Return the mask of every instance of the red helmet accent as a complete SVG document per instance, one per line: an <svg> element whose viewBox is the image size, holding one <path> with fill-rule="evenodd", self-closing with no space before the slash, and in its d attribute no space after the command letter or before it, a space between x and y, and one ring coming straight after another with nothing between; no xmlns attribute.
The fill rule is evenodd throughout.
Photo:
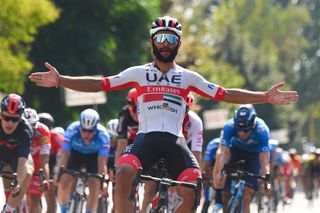
<svg viewBox="0 0 320 213"><path fill-rule="evenodd" d="M21 96L20 96L16 94L10 94L8 95L2 99L1 104L1 111L5 111L10 113L13 114L22 114L24 111L25 107L25 103Z"/></svg>
<svg viewBox="0 0 320 213"><path fill-rule="evenodd" d="M194 101L194 97L190 91L189 94L187 96L186 101L186 105L190 107L191 107Z"/></svg>
<svg viewBox="0 0 320 213"><path fill-rule="evenodd" d="M134 88L133 88L129 90L127 100L129 104L135 106L136 108L137 104L137 90Z"/></svg>

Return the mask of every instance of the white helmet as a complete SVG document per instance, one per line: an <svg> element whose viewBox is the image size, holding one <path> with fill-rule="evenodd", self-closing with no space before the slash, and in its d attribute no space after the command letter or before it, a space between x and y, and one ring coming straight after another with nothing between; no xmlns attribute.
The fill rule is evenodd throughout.
<svg viewBox="0 0 320 213"><path fill-rule="evenodd" d="M182 27L180 23L176 19L169 16L165 16L163 17L159 17L153 22L150 30L150 37L153 37L155 33L161 30L168 30L174 32L180 39L182 35Z"/></svg>
<svg viewBox="0 0 320 213"><path fill-rule="evenodd" d="M24 111L23 116L27 119L29 123L33 126L39 121L39 117L37 111L35 109L29 108L25 108Z"/></svg>
<svg viewBox="0 0 320 213"><path fill-rule="evenodd" d="M59 133L64 136L65 135L65 131L63 127L61 127L57 126L59 127L55 127L51 130L54 131L55 131Z"/></svg>
<svg viewBox="0 0 320 213"><path fill-rule="evenodd" d="M100 120L100 116L99 115L95 110L91 109L87 109L83 111L82 111L80 115L80 124L83 129L86 129L91 130L96 128Z"/></svg>
<svg viewBox="0 0 320 213"><path fill-rule="evenodd" d="M119 120L117 119L112 119L108 121L106 125L106 129L108 133L109 133L111 137L117 137L118 135L118 131L117 131Z"/></svg>

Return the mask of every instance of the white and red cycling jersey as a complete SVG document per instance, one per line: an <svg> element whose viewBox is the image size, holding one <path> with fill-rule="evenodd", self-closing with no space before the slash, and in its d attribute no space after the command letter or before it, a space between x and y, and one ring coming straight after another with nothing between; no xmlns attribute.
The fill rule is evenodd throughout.
<svg viewBox="0 0 320 213"><path fill-rule="evenodd" d="M35 169L34 172L35 173L39 172L40 166L40 155L45 154L49 155L50 153L51 144L50 141L51 136L50 131L47 126L39 122L37 122L35 127L30 150L31 155L32 155L35 167L33 168Z"/></svg>
<svg viewBox="0 0 320 213"><path fill-rule="evenodd" d="M182 123L185 115L186 103L185 99L190 91L194 91L200 95L211 98L215 100L222 100L226 93L225 89L204 79L202 76L195 72L186 69L176 64L175 68L171 68L167 73L163 73L152 63L143 65L131 67L118 74L118 75L106 77L102 80L102 90L106 91L123 89L131 86L136 88L138 97L137 108L139 123L139 133L156 132L168 132L177 136L183 136L182 131Z"/></svg>
<svg viewBox="0 0 320 213"><path fill-rule="evenodd" d="M195 151L202 152L203 136L203 126L201 118L194 112L190 110L189 110L187 114L185 115L182 126L182 130L188 146L191 151Z"/></svg>

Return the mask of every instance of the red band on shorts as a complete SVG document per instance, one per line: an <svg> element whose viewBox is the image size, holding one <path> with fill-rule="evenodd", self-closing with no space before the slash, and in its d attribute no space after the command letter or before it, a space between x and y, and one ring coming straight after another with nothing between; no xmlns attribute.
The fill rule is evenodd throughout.
<svg viewBox="0 0 320 213"><path fill-rule="evenodd" d="M118 165L124 164L128 164L132 166L135 171L139 170L137 169L141 167L141 163L137 156L136 156L132 154L124 154L120 156L117 162Z"/></svg>
<svg viewBox="0 0 320 213"><path fill-rule="evenodd" d="M202 177L200 169L196 168L188 168L186 169L179 175L177 180L179 181L188 182L193 182L197 181L197 178Z"/></svg>

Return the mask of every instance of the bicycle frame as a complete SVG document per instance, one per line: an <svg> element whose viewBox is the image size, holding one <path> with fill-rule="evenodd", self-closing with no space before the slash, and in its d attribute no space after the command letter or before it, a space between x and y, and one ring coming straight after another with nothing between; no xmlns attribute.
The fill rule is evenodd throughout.
<svg viewBox="0 0 320 213"><path fill-rule="evenodd" d="M151 210L150 212L156 213L161 212L166 213L168 210L168 187L179 186L191 188L195 191L195 196L193 210L195 210L200 203L202 185L201 181L202 182L201 178L197 178L197 184L191 183L186 182L174 181L168 178L158 178L150 176L144 175L142 175L142 168L138 168L137 174L132 184L132 187L131 192L129 198L130 201L133 201L134 205L134 209L133 212L135 213L136 210L135 207L136 200L135 195L135 191L138 184L142 180L148 181L152 181L158 184L159 184L159 199L156 208Z"/></svg>
<svg viewBox="0 0 320 213"><path fill-rule="evenodd" d="M230 209L230 213L232 213L236 212L236 208L237 208L239 204L240 209L240 212L244 211L243 210L243 194L245 183L245 181L243 180L239 180L238 184L237 182L236 184L236 180L232 180L231 189L232 197L233 197Z"/></svg>
<svg viewBox="0 0 320 213"><path fill-rule="evenodd" d="M100 189L104 188L103 187L103 183L106 181L104 175L97 174L93 173L87 173L85 170L77 171L66 169L63 168L65 167L61 167L59 173L58 177L58 181L59 181L62 174L63 173L67 173L71 175L75 178L77 179L75 191L72 193L70 202L69 207L69 212L72 213L82 213L85 200L86 200L87 195L85 191L87 185L86 183L88 178L91 177L96 178L100 180Z"/></svg>
<svg viewBox="0 0 320 213"><path fill-rule="evenodd" d="M244 179L242 179L246 176L253 177L267 181L269 180L269 176L262 176L248 172L242 170L234 169L230 169L228 165L226 164L222 170L221 175L222 176L223 176L225 172L228 176L232 177L231 186L230 193L231 191L231 197L229 200L227 208L227 212L230 213L238 213L238 212L242 213L243 209L243 196L245 184L246 183ZM243 161L239 161L234 163L238 166L238 168L245 162ZM265 185L267 188L267 185L265 181Z"/></svg>

